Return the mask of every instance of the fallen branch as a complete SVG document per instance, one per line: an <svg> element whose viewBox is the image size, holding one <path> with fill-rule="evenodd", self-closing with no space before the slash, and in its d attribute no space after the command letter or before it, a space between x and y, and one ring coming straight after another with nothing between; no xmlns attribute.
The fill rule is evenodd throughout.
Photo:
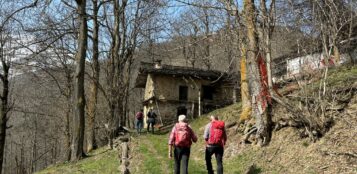
<svg viewBox="0 0 357 174"><path fill-rule="evenodd" d="M323 153L327 155L343 156L349 156L347 157L357 158L357 153L351 152L330 152L324 151Z"/></svg>
<svg viewBox="0 0 357 174"><path fill-rule="evenodd" d="M271 98L278 103L288 110L293 116L294 117L291 117L295 122L300 123L305 127L307 133L312 141L316 141L316 134L317 136L320 132L321 134L323 130L318 130L320 129L318 123L314 120L308 119L309 117L302 114L304 113L302 110L295 106L293 106L287 101L282 97L277 96L273 93L271 93Z"/></svg>
<svg viewBox="0 0 357 174"><path fill-rule="evenodd" d="M248 136L254 132L258 130L257 129L256 127L252 127L250 131L245 134L244 135L244 136Z"/></svg>
<svg viewBox="0 0 357 174"><path fill-rule="evenodd" d="M237 122L232 122L230 123L229 123L225 126L227 130L228 129L231 128L236 125L237 125Z"/></svg>

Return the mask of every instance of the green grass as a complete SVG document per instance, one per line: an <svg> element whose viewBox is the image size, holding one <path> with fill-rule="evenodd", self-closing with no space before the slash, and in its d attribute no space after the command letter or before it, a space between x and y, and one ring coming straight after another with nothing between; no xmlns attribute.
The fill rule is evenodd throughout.
<svg viewBox="0 0 357 174"><path fill-rule="evenodd" d="M328 74L327 83L328 81L329 86L335 86L341 84L349 83L353 83L356 82L357 78L357 66L348 67L344 66L342 66L330 70Z"/></svg>
<svg viewBox="0 0 357 174"><path fill-rule="evenodd" d="M143 134L139 136L134 136L132 141L130 170L132 174L168 174L173 173L174 160L168 158L168 133L162 132L154 134ZM69 173L73 174L82 173L98 173L105 174L118 173L119 161L117 158L117 151L111 150L106 150L108 147L104 147L92 152L89 157L82 160L76 163L67 163L55 165L39 172L39 174L56 174ZM240 111L241 106L240 104L236 104L220 109L216 110L199 118L194 120L190 120L190 125L196 133L199 139L197 143L193 144L191 148L191 154L189 164L189 172L196 174L207 174L204 158L204 154L205 144L202 137L203 133L203 128L209 121L209 115L218 115L227 122L235 121ZM247 151L240 155L229 160L224 160L224 167L225 173L231 174L236 174L243 173L246 167L250 165L250 162L253 158L254 151ZM212 161L214 168L216 168L216 163L213 156ZM256 173L260 173L262 169L256 168Z"/></svg>
<svg viewBox="0 0 357 174"><path fill-rule="evenodd" d="M87 173L91 174L92 172L93 174L100 173L111 174L118 173L119 159L118 161L117 155L117 151L111 150L107 150L106 151L107 147L103 147L90 153L88 157L75 163L65 163L52 166L42 171L38 172L38 174L58 174L69 173L74 174Z"/></svg>
<svg viewBox="0 0 357 174"><path fill-rule="evenodd" d="M357 81L357 66L341 66L339 67L335 67L328 70L328 73L326 81L326 85L327 87L340 88L347 87L347 86L352 84ZM320 87L321 83L323 79L322 79L306 86L311 88L309 90L312 92L317 91ZM323 70L319 71L322 73L325 71Z"/></svg>
<svg viewBox="0 0 357 174"><path fill-rule="evenodd" d="M308 147L309 146L309 142L305 141L302 143L303 147Z"/></svg>
<svg viewBox="0 0 357 174"><path fill-rule="evenodd" d="M144 134L137 137L134 137L132 141L130 170L132 174L168 174L173 173L173 167L174 163L173 159L168 159L168 133L162 132L154 135L150 134ZM39 174L58 173L58 174L67 173L98 173L105 174L118 173L119 161L117 158L117 151L109 150L105 150L108 148L102 148L95 151L87 158L76 163L66 163L52 166L45 170L39 172ZM209 115L217 115L228 123L236 121L241 110L241 104L238 103L221 109L218 109L195 120L190 120L190 125L196 133L199 138L198 142L192 145L191 150L191 154L189 164L189 172L195 174L205 174L206 172L204 157L205 144L202 137L204 125L209 122ZM260 149L248 148L239 155L224 160L224 172L228 174L237 174L244 173L248 166L252 165L253 161L259 160L257 155ZM357 67L337 67L339 68L330 69L327 81L327 86L346 86L346 84L351 84L356 81L357 73ZM264 166L254 166L253 173L264 173ZM270 173L282 173L278 168ZM215 169L215 160L213 156L212 162ZM303 143L302 146L307 147L309 143ZM306 172L314 173L316 172L310 169ZM314 83L318 89L319 83L320 82ZM283 169L283 166L278 167Z"/></svg>
<svg viewBox="0 0 357 174"><path fill-rule="evenodd" d="M136 167L132 167L131 173L136 174L149 174L160 173L164 174L173 172L173 167L174 163L173 159L169 160L167 156L168 152L168 147L167 143L169 134L157 135L148 134L140 136L136 141L138 146L134 152L136 154L141 154L134 159ZM189 172L196 174L207 174L204 158L205 143L202 137L203 133L203 128L209 121L209 115L213 115L217 114L227 122L234 121L238 116L241 106L240 104L236 104L220 109L216 110L197 119L191 122L190 125L197 135L199 139L197 143L193 144L191 148L191 152L189 164ZM249 165L254 156L254 151L247 151L240 155L229 160L225 159L224 162L224 169L225 173L234 174L239 174L244 172ZM256 167L253 173L261 173L262 168ZM216 168L216 163L213 156L212 161L214 168Z"/></svg>
<svg viewBox="0 0 357 174"><path fill-rule="evenodd" d="M136 174L166 174L173 173L174 160L168 158L168 132L161 132L156 134L143 134L139 136L133 137L131 151L132 158L129 168L130 166L131 173ZM104 174L119 173L118 168L120 164L116 154L119 152L112 150L107 150L106 146L90 153L88 157L75 163L64 163L51 166L42 171L38 172L38 174L56 174L69 173L73 174L82 173L99 173ZM204 142L202 138L204 125L209 122L209 115L216 114L228 122L229 121L233 121L239 113L241 105L240 104L236 104L220 109L216 110L195 120L190 120L190 124L199 138L198 142L191 147L191 155L189 163L189 169L190 173L201 174L205 174L206 172L204 157ZM242 171L244 163L240 164L243 161L237 160L237 162L226 162L225 160L226 173L234 168L238 173ZM212 162L215 168L214 156ZM237 165L242 165L238 169Z"/></svg>

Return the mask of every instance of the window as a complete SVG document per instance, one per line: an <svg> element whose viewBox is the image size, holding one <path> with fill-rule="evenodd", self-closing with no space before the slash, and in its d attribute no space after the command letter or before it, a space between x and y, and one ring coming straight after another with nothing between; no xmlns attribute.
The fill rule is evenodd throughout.
<svg viewBox="0 0 357 174"><path fill-rule="evenodd" d="M177 119L179 115L183 115L182 114L187 116L187 108L183 106L181 106L177 108Z"/></svg>
<svg viewBox="0 0 357 174"><path fill-rule="evenodd" d="M179 86L179 100L182 100L187 101L188 97L188 87L186 86Z"/></svg>
<svg viewBox="0 0 357 174"><path fill-rule="evenodd" d="M210 86L202 86L202 99L205 100L213 100L214 87Z"/></svg>

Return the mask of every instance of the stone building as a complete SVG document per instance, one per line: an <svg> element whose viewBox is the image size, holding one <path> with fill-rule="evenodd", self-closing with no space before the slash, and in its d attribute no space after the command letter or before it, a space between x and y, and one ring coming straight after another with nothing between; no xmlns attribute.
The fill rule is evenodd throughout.
<svg viewBox="0 0 357 174"><path fill-rule="evenodd" d="M135 84L137 88L144 88L143 105L144 114L146 119L146 114L149 109L153 109L157 114L159 123L168 124L175 122L178 115L183 114L187 115L189 119L191 119L217 108L225 106L232 103L237 100L238 92L237 94L238 89L234 90L234 84L227 74L222 72L211 70L206 70L195 68L167 65L163 65L159 62L154 64L141 62L138 76Z"/></svg>

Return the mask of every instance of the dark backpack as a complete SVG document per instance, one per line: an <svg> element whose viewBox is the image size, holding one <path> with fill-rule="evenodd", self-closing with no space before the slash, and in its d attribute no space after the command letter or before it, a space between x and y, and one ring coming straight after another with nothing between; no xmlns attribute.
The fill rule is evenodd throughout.
<svg viewBox="0 0 357 174"><path fill-rule="evenodd" d="M147 117L150 118L155 118L156 117L156 113L152 111L153 112L148 112Z"/></svg>
<svg viewBox="0 0 357 174"><path fill-rule="evenodd" d="M211 123L211 127L209 137L208 144L213 145L224 145L225 143L224 136L225 132L224 131L225 123L222 121L214 121Z"/></svg>
<svg viewBox="0 0 357 174"><path fill-rule="evenodd" d="M178 124L176 124L175 127L176 131L175 132L175 146L182 147L190 147L191 145L191 136L190 129L187 124L182 125Z"/></svg>

